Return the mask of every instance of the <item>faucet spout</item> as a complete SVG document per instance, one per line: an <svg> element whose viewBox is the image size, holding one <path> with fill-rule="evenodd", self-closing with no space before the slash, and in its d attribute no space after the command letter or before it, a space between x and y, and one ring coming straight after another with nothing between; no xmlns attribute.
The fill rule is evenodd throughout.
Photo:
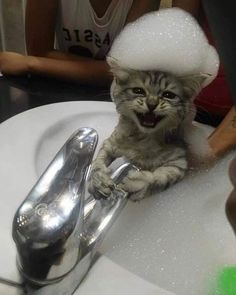
<svg viewBox="0 0 236 295"><path fill-rule="evenodd" d="M82 128L72 135L57 154L46 170L32 189L17 211L13 221L13 238L16 244L18 252L18 267L25 278L38 284L45 284L59 279L68 273L75 265L80 256L79 249L80 239L78 233L82 231L83 223L84 197L85 185L87 174L98 140L97 132L90 128Z"/></svg>
<svg viewBox="0 0 236 295"><path fill-rule="evenodd" d="M85 186L88 176L89 168L94 154L98 139L96 131L90 128L82 128L71 136L49 165L18 209L14 217L12 234L18 251L17 262L18 268L26 283L26 294L35 295L66 295L71 295L78 286L92 264L94 256L107 232L126 204L128 199L128 194L116 186L122 181L129 171L138 169L129 163L122 163L111 176L115 184L115 188L107 200L97 200L91 195L85 199Z"/></svg>

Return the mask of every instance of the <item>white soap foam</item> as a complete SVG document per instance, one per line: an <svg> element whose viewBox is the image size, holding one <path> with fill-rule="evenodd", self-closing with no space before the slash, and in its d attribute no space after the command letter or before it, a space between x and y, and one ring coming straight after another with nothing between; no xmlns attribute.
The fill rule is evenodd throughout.
<svg viewBox="0 0 236 295"><path fill-rule="evenodd" d="M184 134L184 138L190 152L192 164L204 164L209 165L211 161L211 156L212 152L209 146L208 139L209 135L214 131L214 128L210 126L204 125L197 122L192 122L194 123L190 123L185 127Z"/></svg>
<svg viewBox="0 0 236 295"><path fill-rule="evenodd" d="M207 38L195 19L188 13L178 8L168 8L147 14L132 23L128 24L118 36L115 40L108 55L115 59L122 66L140 70L157 70L169 72L175 75L180 76L203 73L211 75L204 86L210 83L215 77L218 71L219 63L218 55L216 51L208 42Z"/></svg>
<svg viewBox="0 0 236 295"><path fill-rule="evenodd" d="M211 289L218 271L228 264L236 265L236 240L225 214L225 202L232 188L228 175L228 166L235 153L218 162L214 167L200 171L191 171L185 179L165 192L146 199L137 204L130 201L113 226L100 250L114 261L153 283L178 295L203 295L214 294Z"/></svg>

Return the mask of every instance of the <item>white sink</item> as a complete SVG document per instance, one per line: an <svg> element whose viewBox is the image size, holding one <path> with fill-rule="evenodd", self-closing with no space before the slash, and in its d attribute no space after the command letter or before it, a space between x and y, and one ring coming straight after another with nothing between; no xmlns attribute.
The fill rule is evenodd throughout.
<svg viewBox="0 0 236 295"><path fill-rule="evenodd" d="M225 201L232 188L228 178L228 164L235 154L230 154L211 169L199 171L191 171L185 179L165 192L137 203L129 202L108 234L101 247L100 252L120 265L150 282L179 295L208 295L208 290L211 286L218 270L226 264L236 264L236 241L232 230L227 221L224 211ZM40 175L69 136L78 128L86 126L95 128L100 136L99 145L110 134L117 122L117 117L113 104L104 102L68 102L49 105L31 110L16 116L0 125L0 136L1 140L0 151L0 174L1 184L0 188L2 213L0 217L0 224L2 240L0 247L0 277L18 282L19 278L15 266L15 247L11 237L11 225L14 213Z"/></svg>

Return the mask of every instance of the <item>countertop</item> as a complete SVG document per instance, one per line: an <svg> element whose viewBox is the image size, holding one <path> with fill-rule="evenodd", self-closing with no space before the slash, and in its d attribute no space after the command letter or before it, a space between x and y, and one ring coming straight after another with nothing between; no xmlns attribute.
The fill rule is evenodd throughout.
<svg viewBox="0 0 236 295"><path fill-rule="evenodd" d="M74 83L64 82L46 78L33 77L29 78L25 77L6 77L2 76L0 79L0 123L17 114L22 112L42 105L60 102L71 101L91 100L100 101L111 101L109 93L109 88L99 88L79 85Z"/></svg>

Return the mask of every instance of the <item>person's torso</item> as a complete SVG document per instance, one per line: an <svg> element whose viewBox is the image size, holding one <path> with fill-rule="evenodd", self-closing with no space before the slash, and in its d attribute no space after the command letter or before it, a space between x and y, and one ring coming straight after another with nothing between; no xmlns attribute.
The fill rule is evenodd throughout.
<svg viewBox="0 0 236 295"><path fill-rule="evenodd" d="M57 46L60 51L68 52L98 59L103 59L108 52L114 39L124 27L128 13L131 7L133 0L112 0L103 16L100 19L95 12L89 0L60 0L56 32Z"/></svg>

